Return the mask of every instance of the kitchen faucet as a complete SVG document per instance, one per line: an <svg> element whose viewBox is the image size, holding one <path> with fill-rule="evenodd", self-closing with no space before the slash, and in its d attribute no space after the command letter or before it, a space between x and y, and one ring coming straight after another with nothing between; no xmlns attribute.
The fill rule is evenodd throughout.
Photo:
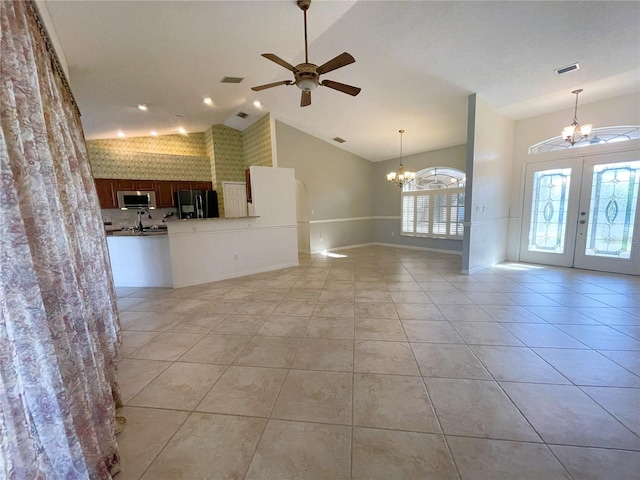
<svg viewBox="0 0 640 480"><path fill-rule="evenodd" d="M143 208L138 211L137 216L137 223L136 228L139 232L143 232L144 228L142 224L141 216L144 212L148 215L148 219L152 219L152 217L148 209Z"/></svg>

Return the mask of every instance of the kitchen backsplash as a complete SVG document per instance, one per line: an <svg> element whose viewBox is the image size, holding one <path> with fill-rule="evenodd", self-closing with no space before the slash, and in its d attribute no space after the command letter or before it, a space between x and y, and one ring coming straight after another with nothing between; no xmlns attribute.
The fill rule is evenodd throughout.
<svg viewBox="0 0 640 480"><path fill-rule="evenodd" d="M105 225L105 228L109 230L118 230L135 226L137 222L137 214L138 210L134 209L125 210L113 209L103 209L102 214L103 222L107 223L111 221L111 225ZM176 212L176 208L159 208L157 209L151 210L152 219L148 219L147 215L142 215L142 222L144 226L163 225L163 215L167 215L172 212ZM174 221L178 218L176 214L166 220L167 222Z"/></svg>

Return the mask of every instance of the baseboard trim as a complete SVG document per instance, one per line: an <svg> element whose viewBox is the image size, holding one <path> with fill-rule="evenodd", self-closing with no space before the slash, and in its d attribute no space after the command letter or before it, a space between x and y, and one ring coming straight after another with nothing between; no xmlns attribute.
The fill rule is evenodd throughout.
<svg viewBox="0 0 640 480"><path fill-rule="evenodd" d="M463 252L440 249L437 249L426 247L408 246L404 245L392 244L377 242L372 242L368 243L351 245L332 248L320 251L315 251L311 254L320 254L324 251L331 252L342 250L350 249L369 246L380 246L397 248L413 250L426 251L437 253L450 254L461 256Z"/></svg>

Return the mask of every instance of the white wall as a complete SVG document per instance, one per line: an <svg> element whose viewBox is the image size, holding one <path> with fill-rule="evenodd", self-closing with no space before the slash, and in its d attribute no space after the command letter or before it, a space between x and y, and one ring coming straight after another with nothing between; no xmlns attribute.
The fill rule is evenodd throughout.
<svg viewBox="0 0 640 480"><path fill-rule="evenodd" d="M491 110L484 101L474 94L469 97L469 135L467 145L467 189L465 201L465 241L463 247L463 271L470 273L502 261L506 259L508 232L512 160L513 156L514 122Z"/></svg>
<svg viewBox="0 0 640 480"><path fill-rule="evenodd" d="M186 220L168 223L173 283L175 288L248 275L298 265L296 215L296 187L293 169L250 166L253 203L249 205L249 215L256 218Z"/></svg>
<svg viewBox="0 0 640 480"><path fill-rule="evenodd" d="M115 287L172 287L172 275L168 236L161 236L108 236L107 241L114 283Z"/></svg>
<svg viewBox="0 0 640 480"><path fill-rule="evenodd" d="M573 118L575 97L568 94L567 109L519 121L515 125L511 191L510 211L507 258L513 261L519 260L520 246L521 221L523 210L524 186L524 177L527 163L535 162L553 158L560 158L579 155L581 156L626 148L624 143L615 144L611 146L601 145L571 149L564 153L528 155L528 150L530 146L560 135L562 128L570 124ZM598 102L583 104L583 101L588 99L588 91L581 93L577 119L581 123L592 123L594 127L629 125L640 125L640 93L625 95Z"/></svg>

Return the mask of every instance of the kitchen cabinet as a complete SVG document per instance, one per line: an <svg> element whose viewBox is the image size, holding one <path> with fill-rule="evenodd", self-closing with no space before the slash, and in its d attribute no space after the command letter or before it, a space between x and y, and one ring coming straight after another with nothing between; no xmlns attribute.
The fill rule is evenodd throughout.
<svg viewBox="0 0 640 480"><path fill-rule="evenodd" d="M155 186L157 206L160 208L169 208L174 206L173 182L169 181L156 181Z"/></svg>
<svg viewBox="0 0 640 480"><path fill-rule="evenodd" d="M116 187L114 179L95 179L95 183L98 197L101 208L104 209L117 208Z"/></svg>
<svg viewBox="0 0 640 480"><path fill-rule="evenodd" d="M179 190L213 190L212 182L198 181L144 180L120 179L94 179L101 208L106 209L118 208L117 199L117 191L156 191L156 200L158 208L169 208L174 207L174 193Z"/></svg>

